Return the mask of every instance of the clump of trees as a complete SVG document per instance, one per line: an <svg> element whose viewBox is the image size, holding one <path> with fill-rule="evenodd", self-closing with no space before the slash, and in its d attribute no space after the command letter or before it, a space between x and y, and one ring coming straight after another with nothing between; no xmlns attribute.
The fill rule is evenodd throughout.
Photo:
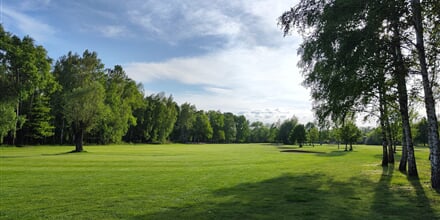
<svg viewBox="0 0 440 220"><path fill-rule="evenodd" d="M381 130L383 153L382 164L394 163L393 150L393 141L395 133L392 126L399 120L402 137L403 149L399 169L411 176L418 176L414 150L414 135L411 129L411 97L423 88L423 100L426 110L428 141L430 148L431 172L432 188L440 189L440 146L438 124L435 106L435 101L438 97L439 85L437 77L439 70L440 54L438 49L440 45L440 9L440 1L435 1L403 0L379 1L358 1L326 0L314 1L300 0L298 4L278 17L285 36L294 28L305 38L298 51L301 57L300 65L305 78L304 85L311 88L315 112L322 124L329 121L337 126L346 124L346 120L351 118L358 112L368 112L377 116ZM408 90L409 80L421 83Z"/></svg>

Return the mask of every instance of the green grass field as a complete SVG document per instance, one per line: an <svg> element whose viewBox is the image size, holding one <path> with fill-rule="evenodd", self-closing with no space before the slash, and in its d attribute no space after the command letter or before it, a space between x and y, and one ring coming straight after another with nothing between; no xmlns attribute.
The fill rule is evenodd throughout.
<svg viewBox="0 0 440 220"><path fill-rule="evenodd" d="M394 168L384 169L380 165L382 148L356 145L354 152L344 152L335 146L306 147L302 149L316 153L279 152L297 147L259 144L227 145L135 145L85 146L85 153L66 153L74 148L46 146L17 148L0 147L0 219L7 219L440 219L440 195L430 188L428 150L424 148L416 149L420 180L409 179L397 170L398 162Z"/></svg>

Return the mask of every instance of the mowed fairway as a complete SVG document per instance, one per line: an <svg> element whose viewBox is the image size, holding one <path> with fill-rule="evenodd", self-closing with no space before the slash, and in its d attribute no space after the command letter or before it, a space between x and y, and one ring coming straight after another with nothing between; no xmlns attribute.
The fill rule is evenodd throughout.
<svg viewBox="0 0 440 220"><path fill-rule="evenodd" d="M135 145L85 146L85 153L66 153L74 147L0 147L0 219L7 219L440 219L440 196L430 188L428 150L424 148L415 150L421 180L412 180L397 171L398 162L394 169L383 169L380 165L382 147L355 146L354 152L344 152L335 146L306 147L301 150L320 152L316 153L279 152L297 147L259 144L227 145Z"/></svg>

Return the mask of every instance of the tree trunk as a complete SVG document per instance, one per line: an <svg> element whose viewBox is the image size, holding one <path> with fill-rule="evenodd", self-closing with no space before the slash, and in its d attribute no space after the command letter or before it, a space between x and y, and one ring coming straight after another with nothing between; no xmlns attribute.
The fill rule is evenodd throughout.
<svg viewBox="0 0 440 220"><path fill-rule="evenodd" d="M388 155L387 146L387 142L385 137L383 137L382 148L383 146L383 153L382 162L382 166L388 166L388 157L387 153Z"/></svg>
<svg viewBox="0 0 440 220"><path fill-rule="evenodd" d="M401 116L402 124L406 139L407 156L408 168L408 175L410 176L417 177L418 175L415 157L414 152L412 136L411 131L408 107L408 97L406 83L406 76L408 72L404 62L402 53L401 48L399 28L397 22L397 20L392 21L393 37L393 45L394 53L393 53L395 72L395 76L397 81L398 93L399 108Z"/></svg>
<svg viewBox="0 0 440 220"><path fill-rule="evenodd" d="M82 152L83 150L83 133L84 133L82 128L78 128L77 130L76 128L75 137L75 152Z"/></svg>
<svg viewBox="0 0 440 220"><path fill-rule="evenodd" d="M388 166L388 154L387 145L388 147L387 138L385 125L385 121L384 100L383 87L380 88L379 96L379 100L380 104L379 103L380 119L380 124L382 132L382 145L383 149L382 164L383 167Z"/></svg>
<svg viewBox="0 0 440 220"><path fill-rule="evenodd" d="M387 117L385 122L386 128L386 135L388 146L388 158L389 156L388 162L394 164L395 160L394 155L394 151L392 143L392 137L391 132L390 125L388 117L388 114L386 113ZM385 112L388 112L387 111L386 106L385 108Z"/></svg>
<svg viewBox="0 0 440 220"><path fill-rule="evenodd" d="M408 171L408 176L418 176L415 157L414 152L412 136L409 117L408 108L408 99L407 95L406 82L404 73L399 72L397 77L398 81L399 101L399 108L402 119L402 124L404 133L405 133L407 153Z"/></svg>
<svg viewBox="0 0 440 220"><path fill-rule="evenodd" d="M416 44L421 71L422 79L424 90L424 98L428 121L428 143L430 146L431 174L431 184L434 189L440 190L440 145L437 120L435 106L435 101L433 97L433 93L432 88L430 84L428 72L427 67L425 49L423 35L423 29L420 0L412 0L411 5L413 10L414 20L414 27L415 27L417 43Z"/></svg>
<svg viewBox="0 0 440 220"><path fill-rule="evenodd" d="M407 162L407 158L408 158L407 154L406 139L405 134L402 130L403 135L402 142L402 153L399 166L399 171L404 172L406 172Z"/></svg>

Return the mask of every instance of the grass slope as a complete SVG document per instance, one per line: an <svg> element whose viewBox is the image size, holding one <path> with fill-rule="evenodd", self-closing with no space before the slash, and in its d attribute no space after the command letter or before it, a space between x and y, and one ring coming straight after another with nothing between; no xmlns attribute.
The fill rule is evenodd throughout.
<svg viewBox="0 0 440 220"><path fill-rule="evenodd" d="M66 153L73 147L27 147L23 148L5 147L0 148L0 219L7 219L440 219L440 196L429 187L429 165L427 149L416 149L420 180L412 180L397 171L397 165L388 169L380 167L381 147L356 146L354 152L344 152L335 146L306 147L302 149L316 153L279 152L298 148L293 147L258 144L228 145L177 145L153 145L85 146L85 153Z"/></svg>

